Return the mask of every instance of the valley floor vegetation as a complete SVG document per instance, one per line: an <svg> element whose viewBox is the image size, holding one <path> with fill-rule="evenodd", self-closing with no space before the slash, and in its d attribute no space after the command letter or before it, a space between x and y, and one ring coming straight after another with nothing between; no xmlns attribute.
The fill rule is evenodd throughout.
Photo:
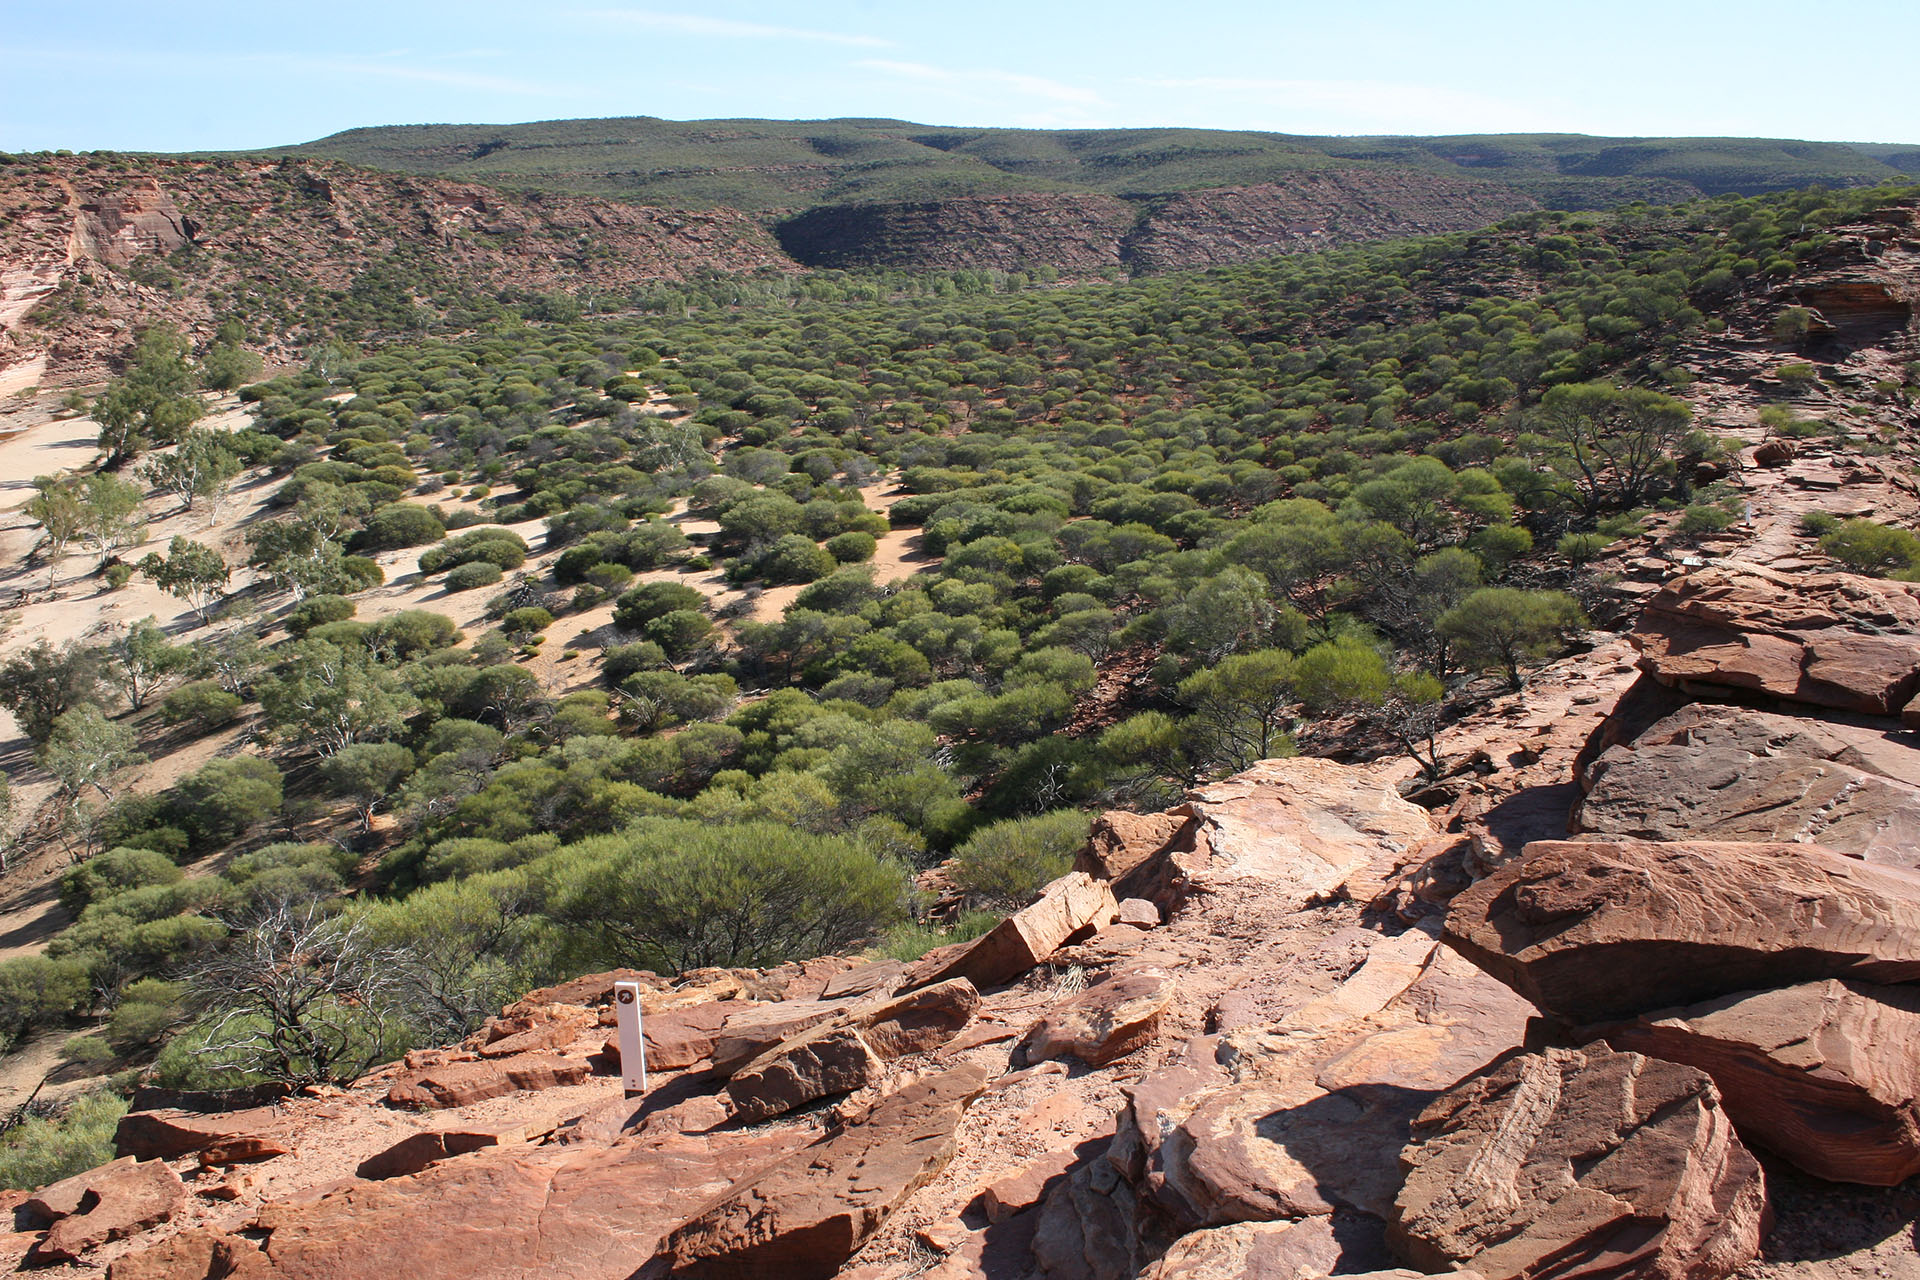
<svg viewBox="0 0 1920 1280"><path fill-rule="evenodd" d="M1739 308L1777 310L1775 287L1821 257L1829 228L1910 193L1882 189L1515 218L1492 229L1120 284L1050 287L966 275L902 298L854 277L645 288L619 316L588 319L546 302L468 332L317 349L309 367L242 388L256 425L217 438L194 425L193 353L164 330L143 337L129 373L92 405L107 462L93 475L42 480L31 509L51 553L86 546L106 574L142 574L200 610L185 636L137 623L107 647L28 647L0 670L0 692L60 787L60 838L74 853L59 892L76 920L40 955L0 963L0 1035L93 1022L67 1051L181 1086L344 1079L411 1046L458 1037L531 986L598 968L763 965L868 943L905 956L950 936L925 918L913 875L945 860L971 933L1066 869L1099 806L1161 808L1194 784L1300 748L1404 751L1432 776L1437 726L1577 642L1608 596L1589 563L1661 512L1689 537L1730 520L1711 425L1692 420L1676 353ZM271 509L246 531L254 583L229 594L235 566L192 537L125 565L145 503L212 501L243 467L277 477ZM448 593L486 592L488 626L471 635L428 608L361 619L357 596L383 581L378 555L405 547ZM120 785L161 734L191 740L244 722L259 746L213 759L160 795ZM1811 531L1836 558L1894 573L1920 562L1911 540L1848 525ZM581 618L605 645L572 659L598 677L557 696L528 663ZM722 609L692 581L715 568L738 585L800 587L779 617ZM913 530L919 571L883 582L868 564L882 536ZM884 514L866 505L877 482L895 491Z"/></svg>

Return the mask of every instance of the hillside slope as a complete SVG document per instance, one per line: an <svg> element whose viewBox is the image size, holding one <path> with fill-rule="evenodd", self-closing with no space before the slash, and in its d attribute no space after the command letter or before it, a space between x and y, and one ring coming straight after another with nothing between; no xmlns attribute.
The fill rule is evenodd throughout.
<svg viewBox="0 0 1920 1280"><path fill-rule="evenodd" d="M48 370L64 382L101 376L141 326L164 319L204 338L223 313L247 315L268 359L292 358L327 319L392 331L418 327L413 312L422 305L439 310L499 291L622 291L643 280L686 278L703 271L742 272L793 266L757 220L733 211L688 212L564 195L508 194L467 183L358 170L327 162L100 158L81 156L19 161L0 167L0 380L18 390Z"/></svg>
<svg viewBox="0 0 1920 1280"><path fill-rule="evenodd" d="M1723 192L1757 193L1817 183L1832 186L1870 185L1913 171L1914 149L1772 139L1595 137L1583 135L1468 135L1445 137L1322 137L1201 129L1033 130L941 127L894 120L670 120L635 117L489 125L413 125L352 130L281 150L403 171L517 186L612 194L672 204L720 204L758 210L1045 191L1138 195L1283 181L1300 172L1368 165L1404 167L1507 184L1556 207L1602 207L1634 199L1664 202Z"/></svg>

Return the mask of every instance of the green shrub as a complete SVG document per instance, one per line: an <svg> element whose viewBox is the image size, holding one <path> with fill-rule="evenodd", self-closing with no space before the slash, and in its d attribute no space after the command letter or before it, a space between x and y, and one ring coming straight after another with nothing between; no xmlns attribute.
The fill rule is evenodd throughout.
<svg viewBox="0 0 1920 1280"><path fill-rule="evenodd" d="M228 723L236 717L244 704L241 697L222 688L213 679L187 683L169 691L162 700L162 716L170 725L194 721L204 732Z"/></svg>
<svg viewBox="0 0 1920 1280"><path fill-rule="evenodd" d="M304 637L315 628L352 618L358 609L355 602L341 595L323 594L309 597L291 608L284 619L287 630L296 638Z"/></svg>
<svg viewBox="0 0 1920 1280"><path fill-rule="evenodd" d="M1820 538L1823 552L1858 572L1879 577L1908 573L1920 568L1920 539L1906 530L1864 519L1850 519Z"/></svg>
<svg viewBox="0 0 1920 1280"><path fill-rule="evenodd" d="M675 611L701 611L706 606L706 597L698 590L680 583L668 582L644 583L623 593L615 604L614 625L625 631L638 631L649 621Z"/></svg>
<svg viewBox="0 0 1920 1280"><path fill-rule="evenodd" d="M1823 536L1836 530L1840 525L1839 517L1828 511L1815 510L1802 513L1798 521L1798 526L1803 533L1814 536Z"/></svg>
<svg viewBox="0 0 1920 1280"><path fill-rule="evenodd" d="M643 630L647 639L657 644L673 659L681 660L689 656L714 631L714 623L703 613L689 609L681 609L659 616L646 623Z"/></svg>
<svg viewBox="0 0 1920 1280"><path fill-rule="evenodd" d="M521 641L541 634L555 621L552 613L541 606L526 606L511 610L501 618L501 629L510 637L518 637Z"/></svg>
<svg viewBox="0 0 1920 1280"><path fill-rule="evenodd" d="M29 954L0 962L0 1037L13 1037L34 1026L54 1025L73 1015L90 997L87 968L80 961L70 958L58 959Z"/></svg>
<svg viewBox="0 0 1920 1280"><path fill-rule="evenodd" d="M669 972L712 965L763 965L834 952L884 931L903 917L911 883L903 867L839 837L812 835L773 823L749 823L718 827L691 820L645 819L618 835L595 838L570 847L542 864L542 877L555 887L554 919L578 953L570 958L595 965L639 964Z"/></svg>
<svg viewBox="0 0 1920 1280"><path fill-rule="evenodd" d="M443 580L447 592L460 592L498 583L503 579L503 572L498 565L481 559L461 564L448 571Z"/></svg>
<svg viewBox="0 0 1920 1280"><path fill-rule="evenodd" d="M1035 897L1043 886L1070 870L1075 855L1086 842L1091 819L1085 814L1068 809L1034 817L1004 820L978 830L955 851L954 880L974 898L986 902L1021 905Z"/></svg>
<svg viewBox="0 0 1920 1280"><path fill-rule="evenodd" d="M54 1119L30 1118L0 1137L0 1189L35 1189L110 1162L114 1156L114 1136L120 1120L129 1109L129 1101L112 1093L90 1093L75 1099L61 1116Z"/></svg>
<svg viewBox="0 0 1920 1280"><path fill-rule="evenodd" d="M877 539L871 534L856 530L843 533L828 539L824 545L825 550L840 564L862 563L871 560L877 549Z"/></svg>
<svg viewBox="0 0 1920 1280"><path fill-rule="evenodd" d="M349 547L356 554L393 550L437 542L446 536L446 529L437 511L414 503L394 502L376 509L368 518L364 527L349 540Z"/></svg>
<svg viewBox="0 0 1920 1280"><path fill-rule="evenodd" d="M900 925L888 931L879 948L889 958L909 963L919 959L934 948L971 941L985 934L1004 918L998 913L981 910L965 910L950 926L941 927L916 921Z"/></svg>
<svg viewBox="0 0 1920 1280"><path fill-rule="evenodd" d="M141 848L119 847L110 850L71 868L62 874L59 884L59 899L63 908L77 917L91 902L135 888L179 883L185 874L164 852Z"/></svg>
<svg viewBox="0 0 1920 1280"><path fill-rule="evenodd" d="M213 760L174 786L168 809L176 824L188 834L195 852L209 850L232 840L279 810L283 799L283 780L279 768L269 761L252 755Z"/></svg>

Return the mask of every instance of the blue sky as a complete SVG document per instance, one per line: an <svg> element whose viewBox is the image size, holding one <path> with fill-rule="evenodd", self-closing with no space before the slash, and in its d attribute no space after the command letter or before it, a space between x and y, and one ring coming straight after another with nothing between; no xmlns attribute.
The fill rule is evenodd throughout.
<svg viewBox="0 0 1920 1280"><path fill-rule="evenodd" d="M0 0L0 149L230 150L302 141L362 125L648 115L671 118L884 116L937 124L1048 127L1204 126L1309 133L1563 132L1755 136L1920 143L1920 98L1911 88L1920 9L1910 0L1851 2L1823 14L1800 3L1510 3L1500 0L1268 3L1007 2L928 4L905 0L620 4L602 0L545 4L254 0L248 3Z"/></svg>

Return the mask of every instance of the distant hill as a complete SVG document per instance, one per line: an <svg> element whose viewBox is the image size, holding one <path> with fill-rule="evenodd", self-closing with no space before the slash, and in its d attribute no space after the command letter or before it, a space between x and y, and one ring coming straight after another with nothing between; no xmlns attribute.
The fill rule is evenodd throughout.
<svg viewBox="0 0 1920 1280"><path fill-rule="evenodd" d="M1613 138L1563 134L1462 135L1443 137L1321 137L1199 129L1064 130L969 129L879 119L675 121L635 117L492 125L411 125L352 130L273 153L327 157L364 166L509 186L611 196L670 205L794 211L825 205L938 200L1023 193L1093 193L1132 197L1285 181L1301 172L1368 167L1410 168L1507 185L1550 207L1604 207L1639 198L1662 202L1725 193L1753 194L1808 185L1861 186L1920 172L1920 146L1733 138Z"/></svg>

